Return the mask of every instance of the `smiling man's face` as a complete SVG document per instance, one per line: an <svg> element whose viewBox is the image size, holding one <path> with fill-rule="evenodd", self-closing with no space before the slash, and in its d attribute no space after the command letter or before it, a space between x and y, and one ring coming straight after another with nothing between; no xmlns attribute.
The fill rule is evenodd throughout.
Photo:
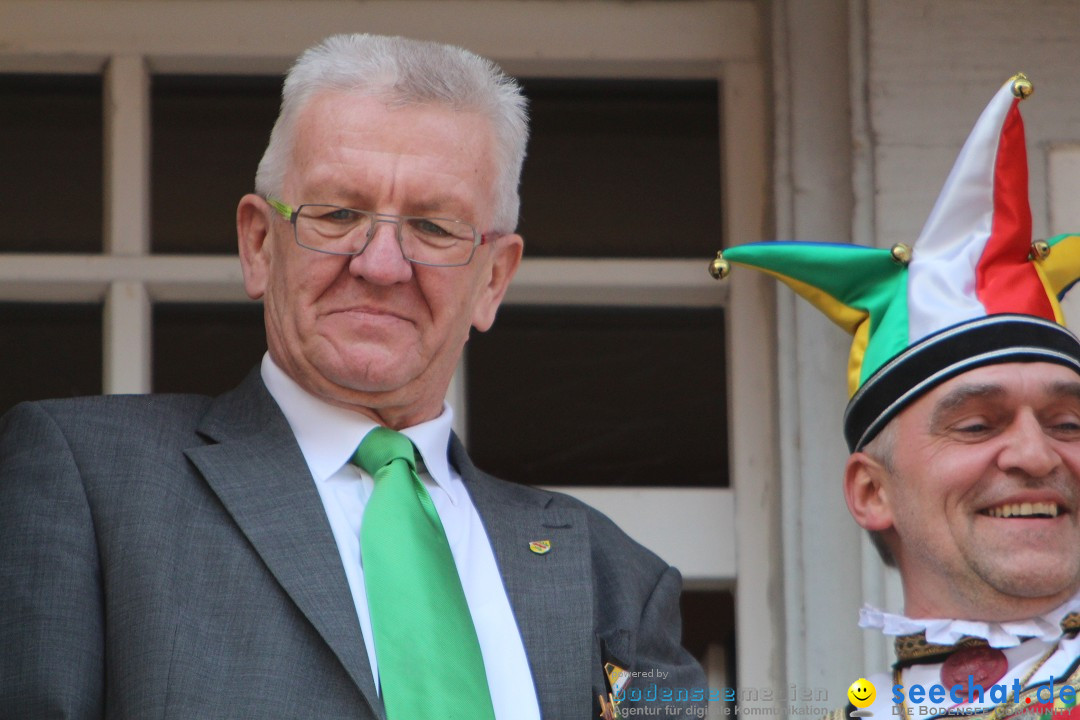
<svg viewBox="0 0 1080 720"><path fill-rule="evenodd" d="M1077 511L1080 498L1080 376L1066 367L1044 363L1013 363L977 368L940 385L904 410L892 423L891 461L887 467L867 462L868 473L878 475L878 489L867 504L852 506L857 520L869 529L882 531L894 552L903 581L907 614L914 617L950 617L987 620L1025 617L1052 609L1080 589L1080 524ZM849 501L852 505L851 466L859 452L849 462Z"/></svg>

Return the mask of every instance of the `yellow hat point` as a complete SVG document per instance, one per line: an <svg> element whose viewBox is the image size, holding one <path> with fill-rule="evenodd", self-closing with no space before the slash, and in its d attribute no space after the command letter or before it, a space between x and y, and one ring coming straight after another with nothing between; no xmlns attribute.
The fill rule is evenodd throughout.
<svg viewBox="0 0 1080 720"><path fill-rule="evenodd" d="M858 678L849 688L847 694L849 700L856 708L865 708L872 704L876 697L876 689L874 685L864 678Z"/></svg>

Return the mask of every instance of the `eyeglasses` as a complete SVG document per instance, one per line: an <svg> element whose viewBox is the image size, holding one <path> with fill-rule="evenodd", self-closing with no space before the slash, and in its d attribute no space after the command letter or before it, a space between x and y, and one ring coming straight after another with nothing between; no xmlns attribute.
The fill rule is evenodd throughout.
<svg viewBox="0 0 1080 720"><path fill-rule="evenodd" d="M450 267L467 265L471 260L477 246L494 241L497 236L482 235L473 225L460 220L432 217L408 216L373 212L325 204L302 204L295 208L271 198L266 201L293 225L295 241L302 247L327 254L352 256L362 254L377 231L378 223L388 223L396 226L396 236L404 258L410 262L431 266Z"/></svg>

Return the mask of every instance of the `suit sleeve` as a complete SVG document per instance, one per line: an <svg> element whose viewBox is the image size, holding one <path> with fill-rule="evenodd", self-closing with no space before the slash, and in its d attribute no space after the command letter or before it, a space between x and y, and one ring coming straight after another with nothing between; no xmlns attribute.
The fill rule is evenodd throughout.
<svg viewBox="0 0 1080 720"><path fill-rule="evenodd" d="M642 714L660 714L666 717L702 717L706 707L709 691L704 673L699 663L682 645L680 598L682 581L678 571L629 538L607 518L594 521L594 556L597 587L597 607L601 665L611 662L633 673L621 696L620 709L639 708Z"/></svg>
<svg viewBox="0 0 1080 720"><path fill-rule="evenodd" d="M85 720L102 717L104 697L104 666L103 613L99 563L90 505L74 455L59 426L40 404L21 404L0 419L0 649L0 720L46 717Z"/></svg>
<svg viewBox="0 0 1080 720"><path fill-rule="evenodd" d="M635 669L645 674L636 680L641 694L639 702L634 702L636 695L632 691L628 696L628 707L640 705L654 708L658 705L665 707L665 717L701 717L707 704L709 688L703 670L697 661L682 645L681 636L682 632L680 600L682 583L680 573L669 565L662 573L644 605L637 632L635 647Z"/></svg>
<svg viewBox="0 0 1080 720"><path fill-rule="evenodd" d="M674 568L669 566L661 575L646 604L642 615L637 646L638 664L645 668L652 667L665 674L661 677L658 671L657 678L668 688L687 691L687 702L694 703L704 700L694 695L707 695L707 684L703 670L695 658L681 644L681 612L679 602L682 587L681 574Z"/></svg>

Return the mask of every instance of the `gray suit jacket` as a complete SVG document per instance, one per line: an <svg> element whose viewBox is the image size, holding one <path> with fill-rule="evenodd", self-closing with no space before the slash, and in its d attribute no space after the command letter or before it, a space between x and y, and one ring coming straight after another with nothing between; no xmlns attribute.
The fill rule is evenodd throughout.
<svg viewBox="0 0 1080 720"><path fill-rule="evenodd" d="M116 396L22 404L0 419L0 718L36 718L384 718L346 579L322 504L293 434L255 371L239 388L217 399L195 396ZM487 529L523 638L544 718L597 718L596 696L603 691L603 661L657 675L638 687L704 688L704 674L679 643L679 573L627 537L602 515L567 496L506 483L476 470L456 438L449 449ZM530 551L529 541L550 539L553 550L541 556ZM676 702L687 713L702 703Z"/></svg>

